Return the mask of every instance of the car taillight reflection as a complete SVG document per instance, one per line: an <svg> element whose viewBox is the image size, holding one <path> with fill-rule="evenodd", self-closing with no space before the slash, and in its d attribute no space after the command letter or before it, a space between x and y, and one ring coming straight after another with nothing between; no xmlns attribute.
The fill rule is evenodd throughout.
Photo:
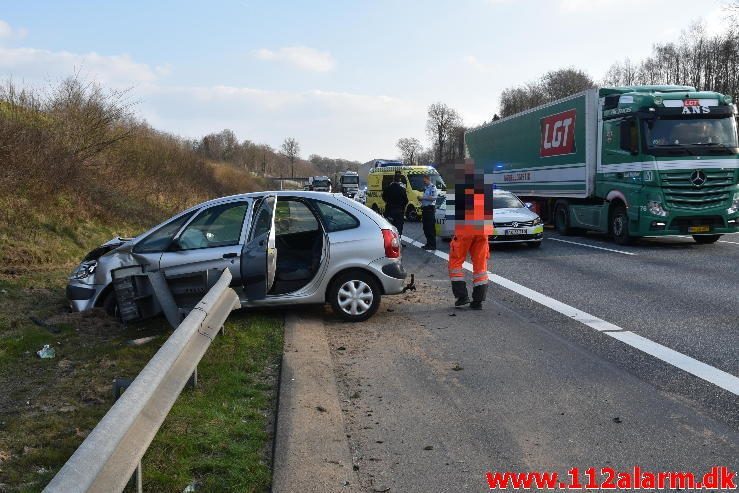
<svg viewBox="0 0 739 493"><path fill-rule="evenodd" d="M393 230L387 229L382 229L383 238L384 242L385 254L387 258L400 258L400 241L398 235Z"/></svg>

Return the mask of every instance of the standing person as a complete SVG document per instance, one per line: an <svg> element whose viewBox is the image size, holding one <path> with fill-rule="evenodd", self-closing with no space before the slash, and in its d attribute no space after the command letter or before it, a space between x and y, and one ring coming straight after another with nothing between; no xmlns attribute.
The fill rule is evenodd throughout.
<svg viewBox="0 0 739 493"><path fill-rule="evenodd" d="M396 228L402 238L405 217L405 213L408 202L406 190L402 182L402 175L399 171L395 171L393 182L383 190L382 197L385 204L385 215Z"/></svg>
<svg viewBox="0 0 739 493"><path fill-rule="evenodd" d="M435 214L436 201L438 196L438 191L435 185L432 183L429 175L423 175L424 190L423 195L420 200L421 204L423 231L426 238L426 243L422 248L426 250L436 250Z"/></svg>
<svg viewBox="0 0 739 493"><path fill-rule="evenodd" d="M457 173L454 198L454 235L450 245L449 262L449 275L456 308L469 304L471 309L482 310L482 301L485 301L488 282L489 235L493 234L493 217L492 192L485 194L484 174L475 173L474 164L470 159L465 162L463 173ZM472 301L470 301L464 275L463 265L469 253L473 264L473 284Z"/></svg>

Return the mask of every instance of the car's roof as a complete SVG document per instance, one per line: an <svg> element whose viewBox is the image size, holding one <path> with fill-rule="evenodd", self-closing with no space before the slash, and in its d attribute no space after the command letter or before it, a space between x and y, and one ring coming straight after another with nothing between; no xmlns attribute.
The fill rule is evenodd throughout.
<svg viewBox="0 0 739 493"><path fill-rule="evenodd" d="M193 207L201 207L207 205L211 205L245 199L251 199L263 197L266 195L275 195L279 197L289 196L318 199L324 199L342 196L340 193L331 193L314 191L294 190L282 190L280 191L267 191L255 192L226 196L213 199L207 201L199 204Z"/></svg>

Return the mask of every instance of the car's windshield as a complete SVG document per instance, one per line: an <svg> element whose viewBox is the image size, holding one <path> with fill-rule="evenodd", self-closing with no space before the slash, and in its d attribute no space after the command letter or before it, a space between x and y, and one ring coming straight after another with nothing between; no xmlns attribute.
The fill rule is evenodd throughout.
<svg viewBox="0 0 739 493"><path fill-rule="evenodd" d="M342 183L347 184L358 184L359 180L358 176L345 176L343 177L342 178Z"/></svg>
<svg viewBox="0 0 739 493"><path fill-rule="evenodd" d="M519 208L523 208L524 204L516 197L512 195L494 195L493 200L493 209Z"/></svg>
<svg viewBox="0 0 739 493"><path fill-rule="evenodd" d="M409 182L412 189L421 192L425 190L425 185L423 181L423 176L425 175L419 174L408 175ZM429 174L431 181L435 186L438 190L445 191L447 186L442 178L439 174Z"/></svg>
<svg viewBox="0 0 739 493"><path fill-rule="evenodd" d="M645 123L646 141L648 146L652 148L683 146L687 147L694 146L715 146L737 148L737 128L735 119L731 117L723 118L704 118L698 119L672 118L660 118Z"/></svg>

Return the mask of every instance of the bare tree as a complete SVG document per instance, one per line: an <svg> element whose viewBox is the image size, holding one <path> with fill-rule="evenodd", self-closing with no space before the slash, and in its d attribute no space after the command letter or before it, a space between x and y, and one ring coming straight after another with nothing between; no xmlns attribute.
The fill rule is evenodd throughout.
<svg viewBox="0 0 739 493"><path fill-rule="evenodd" d="M502 92L500 100L500 115L506 117L585 90L595 86L594 81L583 71L573 68L566 68L547 72L538 80L521 86L506 89Z"/></svg>
<svg viewBox="0 0 739 493"><path fill-rule="evenodd" d="M281 147L281 153L290 161L291 178L294 178L294 174L295 162L299 157L300 151L300 147L298 141L292 137L287 137L284 141Z"/></svg>
<svg viewBox="0 0 739 493"><path fill-rule="evenodd" d="M403 161L412 166L415 163L416 157L419 152L422 148L422 146L419 140L415 138L402 138L398 140L396 145L399 150L401 154Z"/></svg>
<svg viewBox="0 0 739 493"><path fill-rule="evenodd" d="M453 129L461 125L461 118L455 110L443 103L439 102L429 105L426 129L436 148L438 158L437 161L441 165L444 155L444 151L446 143L449 139Z"/></svg>

